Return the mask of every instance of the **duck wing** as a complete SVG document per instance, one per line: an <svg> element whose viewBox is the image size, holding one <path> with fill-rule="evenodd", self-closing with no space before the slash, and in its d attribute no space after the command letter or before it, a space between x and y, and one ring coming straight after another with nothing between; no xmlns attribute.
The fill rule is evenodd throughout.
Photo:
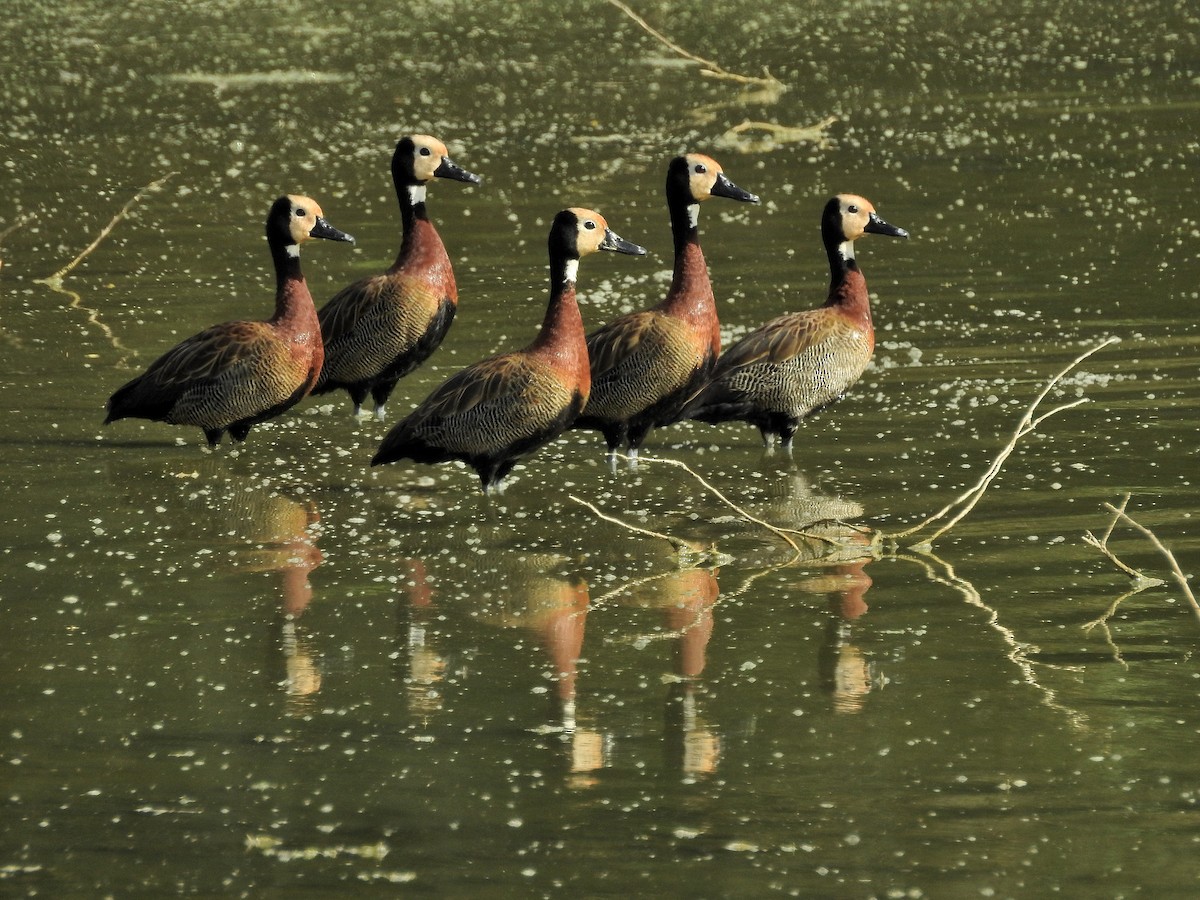
<svg viewBox="0 0 1200 900"><path fill-rule="evenodd" d="M725 351L718 360L714 376L714 380L734 370L757 364L781 364L802 354L819 342L823 331L821 318L813 315L811 310L777 317L744 336Z"/></svg>
<svg viewBox="0 0 1200 900"><path fill-rule="evenodd" d="M166 417L184 396L207 391L227 382L249 382L260 370L271 371L286 366L286 351L274 336L268 324L263 322L237 321L213 326L185 340L155 360L144 373L117 390L110 399L108 421L133 416L158 420Z"/></svg>
<svg viewBox="0 0 1200 900"><path fill-rule="evenodd" d="M577 393L555 376L550 368L525 354L515 353L490 358L463 369L441 385L386 436L372 464L391 461L409 456L413 458L474 458L497 455L536 436L565 427L564 417L573 404L580 404Z"/></svg>

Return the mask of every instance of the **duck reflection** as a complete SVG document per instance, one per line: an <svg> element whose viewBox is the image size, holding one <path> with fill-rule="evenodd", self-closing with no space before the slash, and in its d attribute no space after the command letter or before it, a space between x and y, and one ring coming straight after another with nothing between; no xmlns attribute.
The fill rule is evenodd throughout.
<svg viewBox="0 0 1200 900"><path fill-rule="evenodd" d="M320 531L320 514L312 500L297 500L261 486L250 484L230 484L217 502L223 514L224 535L240 544L233 556L233 566L243 571L272 573L276 576L281 617L279 647L284 665L282 684L288 698L288 713L303 713L322 684L321 671L311 641L299 625L299 620L314 598L309 574L324 561L324 555L317 545Z"/></svg>
<svg viewBox="0 0 1200 900"><path fill-rule="evenodd" d="M481 621L496 627L524 629L534 634L546 655L549 666L548 675L554 686L551 692L551 717L568 732L576 727L577 666L582 649L590 598L586 582L581 577L556 575L551 571L559 559L535 554L516 556L493 573L494 579L473 614Z"/></svg>
<svg viewBox="0 0 1200 900"><path fill-rule="evenodd" d="M805 578L797 585L797 589L809 593L829 595L829 615L823 642L817 656L818 672L822 686L831 695L833 708L836 713L854 714L862 711L867 696L877 681L872 664L860 648L853 643L852 624L867 612L866 594L873 582L864 570L869 560L833 565L828 572Z"/></svg>
<svg viewBox="0 0 1200 900"><path fill-rule="evenodd" d="M874 558L869 538L864 534L840 523L860 517L865 510L857 501L819 494L803 473L783 467L756 512L771 523L802 531L815 532L836 542L833 546L820 541L802 541L803 562L825 567L819 574L805 576L794 587L801 592L829 595L830 616L818 658L818 670L822 684L832 696L834 711L841 713L856 713L862 711L867 694L877 682L869 659L852 641L853 623L867 612L866 594L873 582L864 567ZM799 554L792 562L801 561Z"/></svg>
<svg viewBox="0 0 1200 900"><path fill-rule="evenodd" d="M448 668L448 657L433 641L435 631L432 627L437 614L433 603L434 591L424 560L410 558L401 564L407 570L401 600L397 608L400 651L397 655L397 672L405 687L410 711L419 716L425 723L445 706L442 687Z"/></svg>
<svg viewBox="0 0 1200 900"><path fill-rule="evenodd" d="M710 775L718 769L721 752L720 734L704 720L700 707L703 689L702 676L706 663L706 651L713 632L713 608L720 591L715 571L693 568L670 573L636 587L630 594L632 604L645 608L652 607L662 610L665 631L672 643L672 676L669 681L664 717L664 743L668 765L678 770L687 778Z"/></svg>
<svg viewBox="0 0 1200 900"><path fill-rule="evenodd" d="M580 726L577 711L578 664L583 647L590 596L587 582L578 575L556 574L553 570L564 562L561 558L542 554L513 556L497 571L494 589L486 591L474 614L479 620L496 627L523 629L535 635L545 655L546 673L552 685L549 695L551 729L561 731L565 738L572 786L583 787L594 783L588 774L608 765L611 753L611 740L596 729Z"/></svg>
<svg viewBox="0 0 1200 900"><path fill-rule="evenodd" d="M788 527L801 529L819 522L852 520L863 515L864 507L856 501L822 494L815 489L806 475L800 472L779 470L777 478L772 481L765 502L760 509L760 515L775 524Z"/></svg>

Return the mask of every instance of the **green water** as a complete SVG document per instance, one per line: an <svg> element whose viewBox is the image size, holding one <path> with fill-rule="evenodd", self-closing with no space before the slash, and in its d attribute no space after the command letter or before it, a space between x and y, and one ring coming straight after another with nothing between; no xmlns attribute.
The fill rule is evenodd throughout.
<svg viewBox="0 0 1200 900"><path fill-rule="evenodd" d="M1121 496L1190 574L1196 567L1199 270L1196 113L1200 63L1196 12L1157 4L638 4L637 12L688 50L738 73L769 71L788 88L778 96L700 75L606 2L267 5L211 2L14 4L1 18L0 341L3 402L0 604L0 896L576 895L915 897L1196 895L1200 844L1200 625L1162 554L1127 526L1112 535L1119 557L1167 584L1121 599L1132 585L1081 536L1102 531ZM763 206L711 201L701 209L702 237L727 337L822 299L828 277L816 223L827 195L860 192L912 240L863 239L857 253L872 292L878 343L874 365L846 399L802 428L792 459L765 456L751 427L685 425L651 435L646 455L684 461L753 514L787 528L835 517L891 532L934 512L981 476L1044 384L1090 346L1120 338L1075 368L1041 411L1085 397L1024 439L980 504L927 554L887 546L882 553L802 539L798 555L767 529L745 522L687 473L652 461L610 472L597 434L572 433L518 467L505 494L485 503L472 473L458 467L366 466L388 425L352 421L345 396L315 398L253 433L239 454L204 452L200 431L130 420L101 429L104 399L161 351L212 322L267 315L273 283L261 223L280 192L310 193L358 245L305 245L304 268L317 301L393 259L399 223L386 166L397 136L430 131L484 184L434 183L428 204L456 267L462 304L445 346L397 390L388 409L399 416L461 365L529 341L545 307L545 232L564 205L593 206L650 257L585 259L579 289L588 327L662 298L672 257L661 186L668 158L691 148L713 155ZM833 115L827 141L743 147L721 136L744 120L807 126ZM720 567L681 567L669 544L602 520L572 496L636 526L719 547ZM55 291L36 281L69 263L135 195L131 211Z"/></svg>

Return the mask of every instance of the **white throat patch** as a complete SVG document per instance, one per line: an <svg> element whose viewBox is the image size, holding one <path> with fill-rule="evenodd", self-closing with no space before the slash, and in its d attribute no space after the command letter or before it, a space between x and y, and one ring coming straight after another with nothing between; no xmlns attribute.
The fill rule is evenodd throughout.
<svg viewBox="0 0 1200 900"><path fill-rule="evenodd" d="M843 241L838 248L839 253L843 259L850 260L855 258L853 241Z"/></svg>
<svg viewBox="0 0 1200 900"><path fill-rule="evenodd" d="M698 203L694 203L687 206L687 211L690 227L694 228L698 227L698 220L700 207Z"/></svg>
<svg viewBox="0 0 1200 900"><path fill-rule="evenodd" d="M408 192L410 203L414 205L426 203L426 185L422 184L420 185L412 185L408 186Z"/></svg>
<svg viewBox="0 0 1200 900"><path fill-rule="evenodd" d="M298 244L292 243L285 246L287 256L291 258L299 258L300 252Z"/></svg>
<svg viewBox="0 0 1200 900"><path fill-rule="evenodd" d="M579 259L570 259L566 261L565 268L565 281L571 283L576 282L579 263Z"/></svg>

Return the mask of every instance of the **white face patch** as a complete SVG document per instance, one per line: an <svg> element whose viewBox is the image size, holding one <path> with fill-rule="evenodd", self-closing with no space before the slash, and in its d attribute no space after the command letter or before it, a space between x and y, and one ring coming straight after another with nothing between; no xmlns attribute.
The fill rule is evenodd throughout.
<svg viewBox="0 0 1200 900"><path fill-rule="evenodd" d="M694 203L687 206L687 211L690 227L694 228L698 227L698 220L700 207L698 203Z"/></svg>
<svg viewBox="0 0 1200 900"><path fill-rule="evenodd" d="M426 203L426 185L409 185L408 191L410 202L414 205Z"/></svg>
<svg viewBox="0 0 1200 900"><path fill-rule="evenodd" d="M565 282L576 283L579 264L579 260L575 259L570 259L566 261L565 270Z"/></svg>

